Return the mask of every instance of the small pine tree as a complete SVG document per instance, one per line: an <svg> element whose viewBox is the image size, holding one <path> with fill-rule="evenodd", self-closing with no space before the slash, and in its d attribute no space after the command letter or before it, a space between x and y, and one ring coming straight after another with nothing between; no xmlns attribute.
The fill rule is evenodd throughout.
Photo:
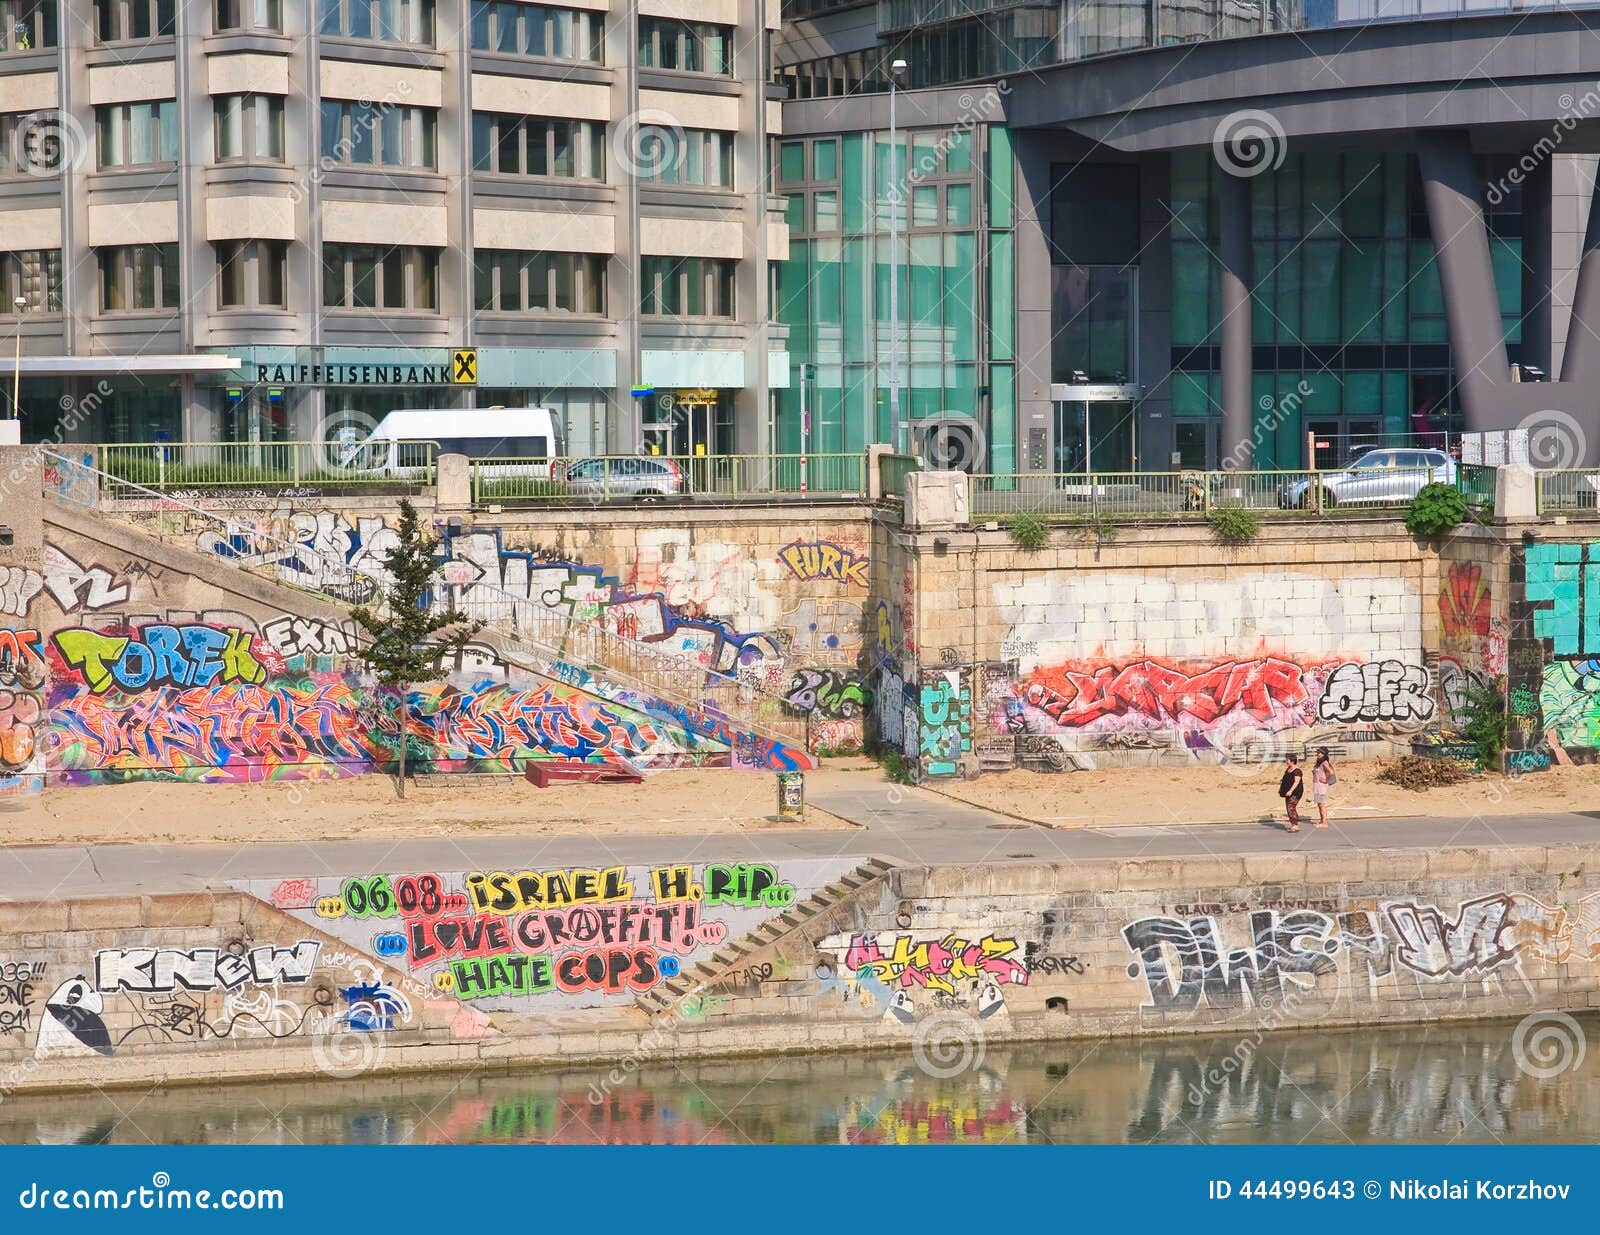
<svg viewBox="0 0 1600 1235"><path fill-rule="evenodd" d="M421 526L411 502L401 500L398 541L382 561L390 579L378 605L356 607L351 615L368 637L354 654L374 673L382 687L399 691L398 795L404 799L409 715L409 685L432 677L442 656L457 652L483 626L455 610L431 611L427 602L435 584L437 542Z"/></svg>

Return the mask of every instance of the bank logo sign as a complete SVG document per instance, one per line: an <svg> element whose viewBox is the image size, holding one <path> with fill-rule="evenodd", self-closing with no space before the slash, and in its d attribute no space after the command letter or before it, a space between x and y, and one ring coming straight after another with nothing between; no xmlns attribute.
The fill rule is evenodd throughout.
<svg viewBox="0 0 1600 1235"><path fill-rule="evenodd" d="M452 352L451 373L452 384L473 385L477 383L477 349L457 349Z"/></svg>

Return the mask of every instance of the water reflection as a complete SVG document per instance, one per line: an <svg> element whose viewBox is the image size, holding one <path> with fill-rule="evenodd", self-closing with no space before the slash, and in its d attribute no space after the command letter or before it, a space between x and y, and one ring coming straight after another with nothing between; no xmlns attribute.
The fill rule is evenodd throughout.
<svg viewBox="0 0 1600 1235"><path fill-rule="evenodd" d="M10 1143L560 1143L593 1144L1278 1142L1567 1142L1600 1140L1600 1052L1549 1080L1522 1073L1513 1054L1511 1023L1296 1034L991 1047L977 1066L949 1079L929 1077L906 1054L716 1061L653 1065L607 1094L592 1088L603 1076L594 1070L164 1090L15 1100L0 1106L0 1140Z"/></svg>

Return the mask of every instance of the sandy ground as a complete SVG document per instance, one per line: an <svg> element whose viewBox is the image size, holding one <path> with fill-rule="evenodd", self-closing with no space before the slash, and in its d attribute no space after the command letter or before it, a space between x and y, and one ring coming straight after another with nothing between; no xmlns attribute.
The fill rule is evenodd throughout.
<svg viewBox="0 0 1600 1235"><path fill-rule="evenodd" d="M1116 769L1051 774L1019 770L965 781L939 781L930 788L975 805L1058 827L1252 821L1283 814L1276 792L1282 768L1273 764L1244 777L1216 767ZM1340 762L1329 802L1329 820L1398 816L1462 817L1600 810L1600 765L1559 768L1509 779L1481 774L1453 787L1413 791L1377 782L1378 760ZM1302 825L1315 813L1308 793L1302 805Z"/></svg>
<svg viewBox="0 0 1600 1235"><path fill-rule="evenodd" d="M74 843L189 843L446 836L494 833L537 836L584 834L616 836L679 833L748 833L778 831L797 825L776 820L776 785L774 776L727 770L681 770L650 775L640 785L561 785L540 789L525 782L464 776L441 783L410 784L405 801L397 799L392 778L370 776L344 780L238 785L135 784L92 788L52 788L18 806L0 806L0 845L48 845ZM846 822L808 804L803 828L850 827Z"/></svg>

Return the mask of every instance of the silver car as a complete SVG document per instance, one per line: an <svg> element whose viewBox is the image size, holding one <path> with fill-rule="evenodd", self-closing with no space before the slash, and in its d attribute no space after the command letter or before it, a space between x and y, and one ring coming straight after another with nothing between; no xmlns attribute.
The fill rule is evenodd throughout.
<svg viewBox="0 0 1600 1235"><path fill-rule="evenodd" d="M565 468L565 482L570 492L607 498L630 498L645 500L681 495L684 491L684 477L678 465L670 459L647 456L630 457L595 457L576 461Z"/></svg>
<svg viewBox="0 0 1600 1235"><path fill-rule="evenodd" d="M1321 488L1321 504L1324 509L1342 505L1378 505L1410 502L1428 483L1456 483L1456 463L1446 452L1440 450L1383 448L1369 451L1344 470L1322 473L1288 482L1280 489L1279 506L1285 508L1313 507L1318 500L1311 487L1314 482Z"/></svg>

